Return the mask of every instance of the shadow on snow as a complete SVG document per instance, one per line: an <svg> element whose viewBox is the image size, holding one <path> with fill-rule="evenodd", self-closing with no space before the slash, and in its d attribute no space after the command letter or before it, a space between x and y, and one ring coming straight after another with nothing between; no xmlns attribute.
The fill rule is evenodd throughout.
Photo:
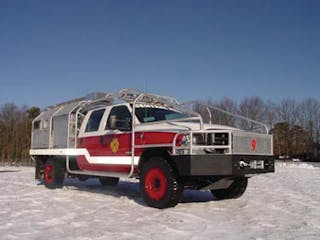
<svg viewBox="0 0 320 240"><path fill-rule="evenodd" d="M138 205L146 206L141 196L139 186L139 182L119 181L118 186L101 186L97 178L93 178L86 181L82 182L76 179L66 179L64 183L64 187L72 187L76 189L74 190L93 193L98 194L102 194L118 198L125 197L136 202ZM183 193L182 197L179 203L182 204L200 202L209 202L215 200L210 191L205 191L185 189Z"/></svg>

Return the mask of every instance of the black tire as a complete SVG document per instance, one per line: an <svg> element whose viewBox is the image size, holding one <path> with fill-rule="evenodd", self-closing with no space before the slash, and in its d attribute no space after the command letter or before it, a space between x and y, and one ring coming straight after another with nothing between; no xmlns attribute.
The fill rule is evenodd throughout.
<svg viewBox="0 0 320 240"><path fill-rule="evenodd" d="M118 184L119 180L119 178L111 177L99 177L99 182L100 180L101 185L106 186L116 186Z"/></svg>
<svg viewBox="0 0 320 240"><path fill-rule="evenodd" d="M161 157L153 157L142 166L140 178L140 188L142 196L145 202L148 206L160 209L171 207L177 205L181 197L183 190L183 185L177 173L173 168L166 160Z"/></svg>
<svg viewBox="0 0 320 240"><path fill-rule="evenodd" d="M51 189L60 188L63 186L64 176L65 178L65 167L63 161L56 159L50 159L49 161L48 159L44 165L44 175L43 173L44 184L47 188Z"/></svg>
<svg viewBox="0 0 320 240"><path fill-rule="evenodd" d="M233 199L238 198L242 196L246 190L248 182L248 179L245 177L239 177L235 178L233 183L226 189L211 190L211 192L216 199Z"/></svg>

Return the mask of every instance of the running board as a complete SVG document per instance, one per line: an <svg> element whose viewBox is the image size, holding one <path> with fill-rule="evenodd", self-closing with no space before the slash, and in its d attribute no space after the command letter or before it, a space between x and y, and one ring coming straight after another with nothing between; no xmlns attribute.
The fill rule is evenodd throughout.
<svg viewBox="0 0 320 240"><path fill-rule="evenodd" d="M82 175L100 176L103 177L119 177L117 178L123 177L121 178L126 177L128 178L128 173L110 172L95 171L85 170L71 170L69 164L69 157L67 154L66 159L66 168L67 172L71 174Z"/></svg>

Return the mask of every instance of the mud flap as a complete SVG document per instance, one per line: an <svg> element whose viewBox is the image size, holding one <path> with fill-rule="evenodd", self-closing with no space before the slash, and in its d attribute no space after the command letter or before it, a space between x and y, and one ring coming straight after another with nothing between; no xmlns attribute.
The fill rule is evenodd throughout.
<svg viewBox="0 0 320 240"><path fill-rule="evenodd" d="M35 163L35 178L36 180L40 180L41 178L41 167L42 163L41 160L36 160Z"/></svg>

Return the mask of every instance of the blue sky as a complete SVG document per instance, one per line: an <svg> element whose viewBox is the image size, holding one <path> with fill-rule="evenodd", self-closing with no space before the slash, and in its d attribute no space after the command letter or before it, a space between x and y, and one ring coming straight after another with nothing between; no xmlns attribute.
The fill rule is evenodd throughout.
<svg viewBox="0 0 320 240"><path fill-rule="evenodd" d="M278 102L288 97L300 100L310 97L320 99L320 1L305 0L217 1L152 1L106 1L92 1L68 0L46 1L0 0L0 103L13 102L19 105L25 104L43 107L47 105L82 96L95 91L105 91L114 92L123 88L133 88L176 97L180 100L203 99L219 100L225 96L238 101L247 96L259 96L266 100Z"/></svg>

